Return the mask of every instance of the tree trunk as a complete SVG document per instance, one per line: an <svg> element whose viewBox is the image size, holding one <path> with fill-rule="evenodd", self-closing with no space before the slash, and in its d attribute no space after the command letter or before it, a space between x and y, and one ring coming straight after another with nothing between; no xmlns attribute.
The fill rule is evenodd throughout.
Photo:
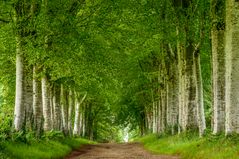
<svg viewBox="0 0 239 159"><path fill-rule="evenodd" d="M225 35L225 18L224 20L225 12L225 4L220 2L216 0L212 0L212 12L213 24L211 32L212 46L212 61L213 89L213 117L212 122L213 134L215 134L226 131L225 130L225 49L224 45Z"/></svg>
<svg viewBox="0 0 239 159"><path fill-rule="evenodd" d="M152 131L153 127L153 120L152 122L153 117L152 112L153 114L152 107L149 111L148 109L146 116L147 116L147 120L146 124L147 123L146 125L147 129L151 132L149 133L153 133L153 129Z"/></svg>
<svg viewBox="0 0 239 159"><path fill-rule="evenodd" d="M167 122L166 120L167 126L166 124L167 130L171 128L172 124L172 120L171 122L172 116L172 85L170 81L168 80L167 79L166 88L166 95L167 101L166 99L167 106L166 104L167 113L166 111L167 115Z"/></svg>
<svg viewBox="0 0 239 159"><path fill-rule="evenodd" d="M75 94L75 115L74 124L73 135L78 135L80 134L79 130L80 131L79 125L80 127L79 121L80 123L79 115L80 111L79 113L80 105L80 104L76 91Z"/></svg>
<svg viewBox="0 0 239 159"><path fill-rule="evenodd" d="M85 137L86 133L86 105L84 102L82 109L83 107L82 111L81 115L82 113L82 136Z"/></svg>
<svg viewBox="0 0 239 159"><path fill-rule="evenodd" d="M75 114L74 127L73 134L76 135L80 135L81 133L81 129L84 127L82 126L83 122L82 119L83 121L82 114L84 112L80 112L80 110L81 106L85 99L87 95L87 93L83 96L80 102L79 103L78 98L75 92L75 102L76 100Z"/></svg>
<svg viewBox="0 0 239 159"><path fill-rule="evenodd" d="M36 136L39 137L40 137L40 135L42 127L42 118L43 114L42 110L43 110L42 106L42 102L41 99L42 101L41 88L41 83L39 79L37 77L37 72L38 74L37 70L38 70L36 66L34 66L33 69L33 107L34 123L34 128L36 132Z"/></svg>
<svg viewBox="0 0 239 159"><path fill-rule="evenodd" d="M148 124L150 129L149 130L153 129L152 130L152 132L155 133L157 132L156 121L157 121L156 118L157 120L156 113L157 102L154 101L154 96L153 92L155 91L151 90L152 100L152 113L150 113L152 117L149 117L149 124ZM152 125L151 123L152 120ZM148 118L148 115L147 116Z"/></svg>
<svg viewBox="0 0 239 159"><path fill-rule="evenodd" d="M25 113L26 129L28 130L32 130L33 124L33 89L32 80L27 78L25 81L24 88L24 101Z"/></svg>
<svg viewBox="0 0 239 159"><path fill-rule="evenodd" d="M157 126L156 124L157 128L157 132L158 134L161 133L161 119L162 121L161 114L161 97L160 99L161 94L161 90L160 86L158 86L158 90L157 91L158 97L156 101L157 103L157 120L156 118L157 122ZM160 64L158 67L158 84L160 84L161 80L160 70L161 66Z"/></svg>
<svg viewBox="0 0 239 159"><path fill-rule="evenodd" d="M69 134L68 133L68 127L67 123L69 122L67 122L68 116L68 109L67 105L66 92L64 89L63 85L61 85L61 98L60 96L61 104L61 112L62 118L61 116L62 120L62 128L65 135Z"/></svg>
<svg viewBox="0 0 239 159"><path fill-rule="evenodd" d="M166 94L166 90L165 81L165 77L163 77L163 86L161 87L160 102L161 100L160 106L161 104L161 111L160 109L161 115L160 113L161 119L161 125L160 123L161 128L161 132L164 133L166 128L167 117L167 113L166 110L167 112L166 105L167 107Z"/></svg>
<svg viewBox="0 0 239 159"><path fill-rule="evenodd" d="M225 42L226 62L225 60L226 68L226 76L225 80L226 86L226 98L225 102L226 116L225 130L227 135L233 133L233 132L238 133L239 133L239 83L239 69L238 71L239 65L239 18L239 2L236 0L226 0L226 27Z"/></svg>
<svg viewBox="0 0 239 159"><path fill-rule="evenodd" d="M15 102L14 119L14 127L16 131L22 130L22 129L24 126L25 113L24 102L24 59L22 46L22 42L20 37L17 37L16 40L17 44L16 45L16 89Z"/></svg>
<svg viewBox="0 0 239 159"><path fill-rule="evenodd" d="M215 27L212 31L212 52L213 72L213 133L216 134L224 131L225 129L225 65L224 60L225 56L224 51L224 31L222 30L218 30L217 31Z"/></svg>
<svg viewBox="0 0 239 159"><path fill-rule="evenodd" d="M83 119L84 121L83 114L83 108L82 110L83 105L82 103L82 106L80 110L79 124L79 136L82 136L83 134L83 126L84 122Z"/></svg>
<svg viewBox="0 0 239 159"><path fill-rule="evenodd" d="M179 117L178 115L179 128L178 126L179 130L178 131L179 133L186 130L186 124L187 118L186 111L187 113L187 108L185 104L185 70L185 49L179 41L177 43L177 55L178 59L177 63L178 69L178 85L179 93L178 98L179 106ZM178 30L177 31L178 33Z"/></svg>
<svg viewBox="0 0 239 159"><path fill-rule="evenodd" d="M203 135L206 128L205 115L204 111L203 90L202 76L201 72L200 55L199 53L195 53L194 57L195 57L194 65L196 81L196 97L197 111L198 123L199 131L199 135L201 136Z"/></svg>
<svg viewBox="0 0 239 159"><path fill-rule="evenodd" d="M51 129L54 129L54 113L53 98L53 86L49 87L48 91L49 89L49 101L50 111L51 125Z"/></svg>
<svg viewBox="0 0 239 159"><path fill-rule="evenodd" d="M68 99L69 103L68 118L68 130L70 135L72 135L72 116L73 112L71 111L73 111L74 103L72 91L70 89Z"/></svg>
<svg viewBox="0 0 239 159"><path fill-rule="evenodd" d="M59 86L60 85L55 84L53 87L53 105L54 115L53 113L54 117L53 124L54 130L61 130L61 115L60 100L60 91L61 93Z"/></svg>
<svg viewBox="0 0 239 159"><path fill-rule="evenodd" d="M183 126L183 96L184 98L183 93L183 82L182 77L183 79L183 73L182 69L183 65L181 51L180 44L177 44L177 49L178 65L178 73L179 71L178 77L179 75L178 79L179 93L178 99L179 103L178 102L179 106L179 115L178 119L179 125L179 129L178 131L179 133L183 130L181 130Z"/></svg>
<svg viewBox="0 0 239 159"><path fill-rule="evenodd" d="M186 116L187 114L186 128L189 130L193 130L197 129L198 125L197 120L197 116L196 97L196 78L194 72L194 60L193 62L194 57L193 52L194 52L194 48L192 45L192 43L190 43L188 47L187 45L186 52L186 90L185 94L186 96L186 103L187 111Z"/></svg>
<svg viewBox="0 0 239 159"><path fill-rule="evenodd" d="M43 76L41 81L42 83L41 82L42 88L42 101L43 109L44 125L44 131L50 131L52 129L51 126L52 125L51 122L51 111L50 106L49 99L48 80L46 76Z"/></svg>
<svg viewBox="0 0 239 159"><path fill-rule="evenodd" d="M158 134L161 133L161 122L162 124L161 119L162 121L161 114L161 107L160 94L161 94L159 90L158 92L159 98L157 102L158 104L158 106L157 115L158 113L157 118L157 132Z"/></svg>
<svg viewBox="0 0 239 159"><path fill-rule="evenodd" d="M178 130L178 124L179 108L179 103L178 96L179 92L178 85L178 73L177 69L176 60L173 60L172 67L172 73L173 71L172 78L172 92L173 90L172 95L172 112L171 116L172 115L171 119L172 125L171 132L173 136Z"/></svg>

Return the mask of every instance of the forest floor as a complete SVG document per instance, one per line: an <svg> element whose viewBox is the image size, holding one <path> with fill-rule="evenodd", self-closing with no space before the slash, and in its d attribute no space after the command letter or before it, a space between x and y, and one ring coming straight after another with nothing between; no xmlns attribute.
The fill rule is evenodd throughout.
<svg viewBox="0 0 239 159"><path fill-rule="evenodd" d="M135 143L116 144L112 143L103 143L105 144L90 145L86 145L82 147L77 150L75 150L69 155L64 159L178 159L181 158L177 156L161 155L154 155L146 151L141 144Z"/></svg>

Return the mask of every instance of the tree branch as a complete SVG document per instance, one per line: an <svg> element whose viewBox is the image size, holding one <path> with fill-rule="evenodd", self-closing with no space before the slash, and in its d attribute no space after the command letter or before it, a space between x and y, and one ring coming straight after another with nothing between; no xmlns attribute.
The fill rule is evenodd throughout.
<svg viewBox="0 0 239 159"><path fill-rule="evenodd" d="M193 54L197 53L197 51L198 51L201 44L201 42L199 42L199 43L195 45Z"/></svg>
<svg viewBox="0 0 239 159"><path fill-rule="evenodd" d="M87 91L81 100L79 104L81 105L85 99L87 95Z"/></svg>
<svg viewBox="0 0 239 159"><path fill-rule="evenodd" d="M168 45L170 52L172 56L175 56L175 54L170 43Z"/></svg>

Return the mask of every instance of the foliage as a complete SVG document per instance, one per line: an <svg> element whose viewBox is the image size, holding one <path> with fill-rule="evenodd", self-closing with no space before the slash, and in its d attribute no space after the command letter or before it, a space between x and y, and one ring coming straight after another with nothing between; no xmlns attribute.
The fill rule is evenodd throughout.
<svg viewBox="0 0 239 159"><path fill-rule="evenodd" d="M44 135L42 137L42 139L47 140L62 139L64 138L64 134L60 131L51 131L44 133Z"/></svg>
<svg viewBox="0 0 239 159"><path fill-rule="evenodd" d="M12 109L8 107L5 104L1 103L0 106L0 124L1 122L0 131L0 140L3 141L11 139L11 131L13 118Z"/></svg>

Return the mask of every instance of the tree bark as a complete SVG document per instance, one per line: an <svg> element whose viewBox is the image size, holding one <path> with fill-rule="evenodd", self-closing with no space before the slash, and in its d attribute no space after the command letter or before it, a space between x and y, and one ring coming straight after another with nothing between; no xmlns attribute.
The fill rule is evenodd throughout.
<svg viewBox="0 0 239 159"><path fill-rule="evenodd" d="M199 53L195 53L194 58L195 61L194 62L196 82L196 96L197 112L198 122L199 132L199 136L202 137L204 133L206 128L205 115L204 111L203 90L202 76L201 72L200 55Z"/></svg>
<svg viewBox="0 0 239 159"><path fill-rule="evenodd" d="M61 104L61 108L62 128L65 135L69 134L68 133L68 124L67 126L68 120L67 122L68 118L68 112L67 99L66 90L65 92L64 87L65 86L61 85L61 98L60 96Z"/></svg>
<svg viewBox="0 0 239 159"><path fill-rule="evenodd" d="M222 30L218 30L217 31L215 27L212 31L212 52L213 72L213 133L216 134L224 131L225 129L225 65L224 40L224 31Z"/></svg>
<svg viewBox="0 0 239 159"><path fill-rule="evenodd" d="M186 125L186 129L190 130L194 130L198 128L197 116L196 97L196 78L194 72L194 53L193 55L194 49L192 43L190 43L189 46L186 47L186 82L186 90L185 94L186 96L187 118Z"/></svg>
<svg viewBox="0 0 239 159"><path fill-rule="evenodd" d="M70 135L72 135L73 131L72 130L72 117L74 104L74 100L73 95L71 90L70 89L68 99L69 103L68 118L68 130Z"/></svg>
<svg viewBox="0 0 239 159"><path fill-rule="evenodd" d="M84 102L82 109L82 114L81 112L82 116L82 136L85 137L86 133L86 105Z"/></svg>
<svg viewBox="0 0 239 159"><path fill-rule="evenodd" d="M85 99L87 95L87 94L84 95L80 102L79 101L79 100L76 93L75 94L75 100L76 104L75 102L76 107L75 108L75 114L74 125L73 134L76 135L80 135L81 131L81 125L82 127L81 123L84 123L80 120L83 120L79 117L81 117L82 112L80 112L80 107L83 102Z"/></svg>
<svg viewBox="0 0 239 159"><path fill-rule="evenodd" d="M157 103L157 102L154 101L154 97L153 92L155 91L151 90L152 100L152 113L149 114L152 114L151 117L152 115L151 120L149 116L149 120L149 124L148 124L150 129L149 130L153 129L152 130L153 134L154 133L158 132L157 131L156 123L157 119L156 113L157 109L156 111L157 105L156 107ZM152 120L152 125L151 123Z"/></svg>
<svg viewBox="0 0 239 159"><path fill-rule="evenodd" d="M39 137L40 137L40 133L42 128L42 118L43 114L42 109L43 111L42 104L41 98L42 100L41 91L41 83L39 79L37 77L38 72L36 71L38 70L37 66L34 66L33 69L33 107L34 123L34 128L36 132L36 136Z"/></svg>
<svg viewBox="0 0 239 159"><path fill-rule="evenodd" d="M160 98L161 104L160 102L161 107L161 111L160 109L161 115L160 113L161 118L161 122L160 124L161 128L161 132L164 133L165 133L166 128L167 116L167 108L166 110L167 103L166 90L165 81L165 77L161 77L163 78L162 82L164 83L162 83Z"/></svg>
<svg viewBox="0 0 239 159"><path fill-rule="evenodd" d="M212 17L213 21L211 33L212 45L212 64L213 86L213 117L212 122L213 134L215 134L226 131L225 130L225 49L224 45L225 35L225 18L224 20L225 12L225 4L220 2L216 0L212 0L211 5L212 3L211 9L212 7Z"/></svg>
<svg viewBox="0 0 239 159"><path fill-rule="evenodd" d="M172 120L171 122L172 118L172 88L171 81L170 83L168 79L166 85L166 95L167 101L166 99L167 103L166 101L167 105L166 104L167 113L166 111L167 115L167 120L166 124L167 122L166 128L167 126L167 130L171 128L172 124Z"/></svg>
<svg viewBox="0 0 239 159"><path fill-rule="evenodd" d="M80 134L79 131L80 131L79 126L80 126L79 123L80 122L79 115L80 104L76 91L75 94L75 115L74 124L73 135L79 135Z"/></svg>
<svg viewBox="0 0 239 159"><path fill-rule="evenodd" d="M176 60L173 60L172 65L172 73L173 71L172 78L172 92L173 90L172 95L172 112L171 116L172 115L171 119L172 124L171 133L173 136L177 131L178 133L178 125L179 109L179 103L178 96L179 92L178 85L178 74Z"/></svg>
<svg viewBox="0 0 239 159"><path fill-rule="evenodd" d="M226 135L228 135L235 132L235 133L239 133L239 79L239 74L238 70L239 66L239 29L238 31L239 25L239 2L234 0L226 0L226 25L225 42L226 62L225 60L226 76L225 80L226 86L226 93L225 91L226 97L225 103L226 115L225 113L226 120L225 127Z"/></svg>
<svg viewBox="0 0 239 159"><path fill-rule="evenodd" d="M44 126L44 131L50 131L52 129L51 126L52 125L51 122L51 112L49 100L49 93L48 86L49 86L47 77L45 76L47 75L43 76L41 80L42 90L42 100L43 110Z"/></svg>
<svg viewBox="0 0 239 159"><path fill-rule="evenodd" d="M178 120L179 124L178 131L179 133L186 130L186 124L187 118L186 111L187 113L187 108L185 104L186 103L185 96L185 87L186 89L185 82L185 49L183 45L178 40L177 45L177 57L178 75L178 85L179 93L178 97L179 105L179 113ZM179 32L177 29L177 34L178 36Z"/></svg>
<svg viewBox="0 0 239 159"><path fill-rule="evenodd" d="M60 100L60 91L61 93L59 86L60 85L55 84L53 87L53 103L54 115L53 113L54 117L53 124L54 130L61 130L61 115Z"/></svg>
<svg viewBox="0 0 239 159"><path fill-rule="evenodd" d="M16 90L15 101L14 120L14 127L16 131L21 131L24 126L25 113L24 102L24 61L22 41L20 37L16 37L16 43L17 41L16 48Z"/></svg>
<svg viewBox="0 0 239 159"><path fill-rule="evenodd" d="M83 127L84 122L83 113L83 103L82 106L80 110L79 124L79 136L83 136L83 131L84 125Z"/></svg>
<svg viewBox="0 0 239 159"><path fill-rule="evenodd" d="M26 129L28 130L32 130L33 124L33 90L32 79L27 78L25 81L24 88L24 101L25 113Z"/></svg>
<svg viewBox="0 0 239 159"><path fill-rule="evenodd" d="M51 129L54 129L54 113L53 98L53 86L50 86L48 90L49 90L49 101L50 111L51 125Z"/></svg>

